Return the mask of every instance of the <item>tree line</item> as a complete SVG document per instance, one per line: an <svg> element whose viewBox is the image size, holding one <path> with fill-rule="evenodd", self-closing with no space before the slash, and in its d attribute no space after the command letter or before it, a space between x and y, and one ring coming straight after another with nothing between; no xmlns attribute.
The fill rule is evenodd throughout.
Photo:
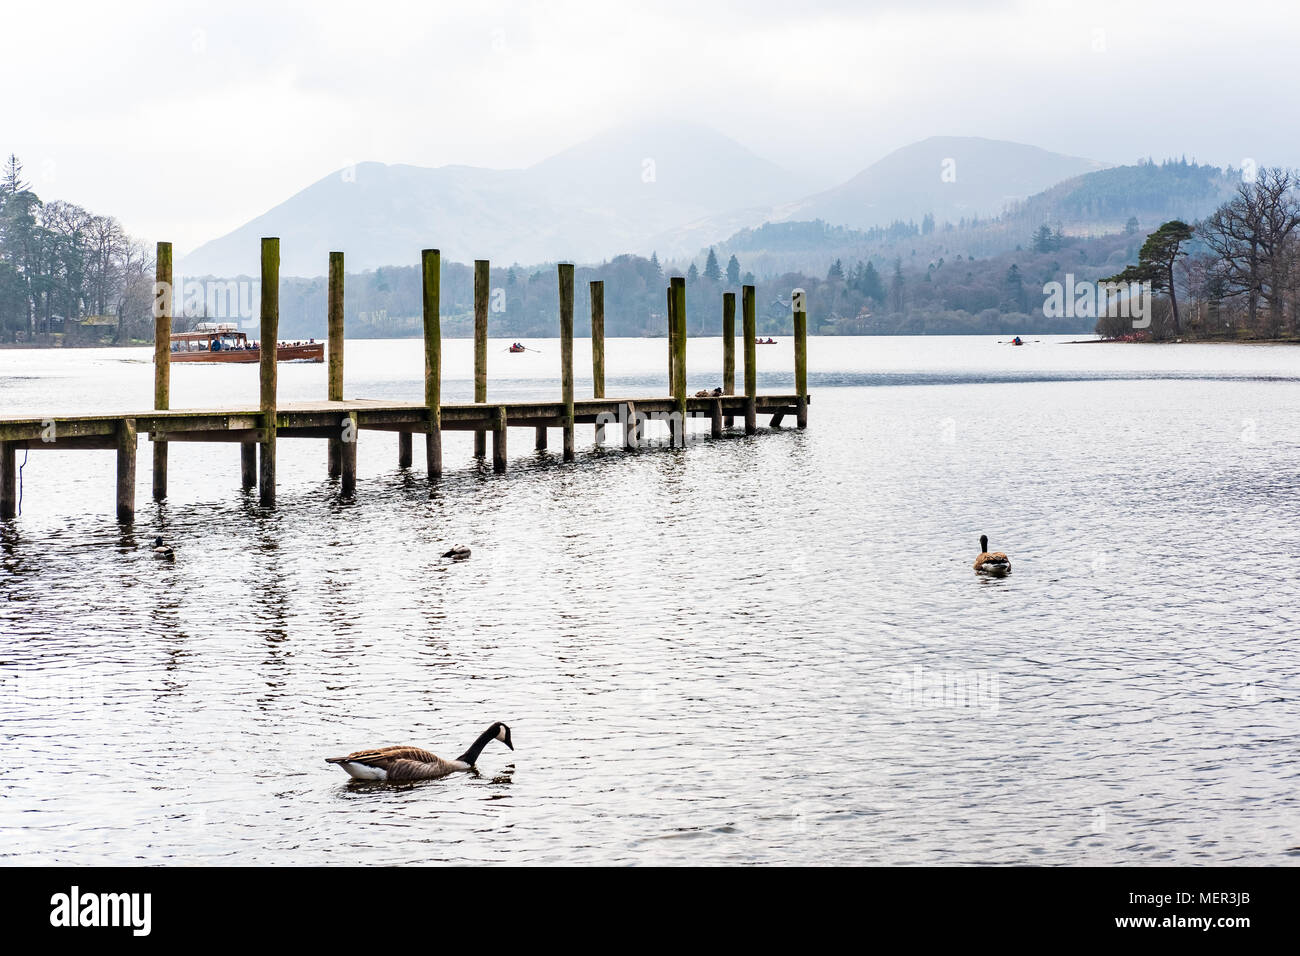
<svg viewBox="0 0 1300 956"><path fill-rule="evenodd" d="M98 331L82 327L82 322L96 316L109 328L115 343L152 339L152 291L154 263L152 251L146 244L130 238L115 217L93 214L76 204L60 201L43 202L24 179L22 163L11 153L0 176L0 342L52 343L57 339L98 339Z"/></svg>
<svg viewBox="0 0 1300 956"><path fill-rule="evenodd" d="M1146 281L1159 296L1149 331L1135 333L1131 323L1104 316L1098 322L1096 332L1105 337L1265 339L1300 339L1300 180L1295 171L1272 166L1242 179L1232 197L1204 219L1192 225L1176 219L1164 223L1147 237L1138 253L1137 262L1110 278L1121 282Z"/></svg>

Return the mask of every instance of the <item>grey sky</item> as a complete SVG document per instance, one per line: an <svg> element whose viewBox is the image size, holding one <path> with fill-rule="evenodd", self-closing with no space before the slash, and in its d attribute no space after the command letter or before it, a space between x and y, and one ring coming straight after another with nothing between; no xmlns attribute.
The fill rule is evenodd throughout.
<svg viewBox="0 0 1300 956"><path fill-rule="evenodd" d="M762 155L831 186L898 146L935 134L984 135L1110 161L1184 154L1213 163L1300 163L1294 124L1300 6L1282 3L1134 2L667 3L583 2L541 4L405 2L225 3L39 3L7 8L0 34L0 77L5 93L0 150L17 152L42 198L64 198L116 216L141 239L170 238L186 249L241 224L331 171L360 160L509 167L528 165L610 126L668 114L717 128Z"/></svg>

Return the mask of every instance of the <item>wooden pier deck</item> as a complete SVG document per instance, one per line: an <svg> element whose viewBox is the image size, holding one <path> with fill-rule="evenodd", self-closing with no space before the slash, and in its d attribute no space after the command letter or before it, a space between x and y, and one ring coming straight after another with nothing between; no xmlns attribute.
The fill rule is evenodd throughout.
<svg viewBox="0 0 1300 956"><path fill-rule="evenodd" d="M688 419L708 419L712 437L722 437L735 418L743 418L745 434L754 434L758 414L771 414L773 426L790 416L805 428L809 401L806 385L806 320L802 290L794 292L795 394L758 395L756 387L754 286L742 288L745 394L734 394L734 293L726 293L723 302L724 361L722 395L687 396L685 366L686 334L684 280L674 276L669 287L669 396L604 397L603 283L591 282L593 373L593 398L580 400L573 396L573 265L558 265L561 338L561 398L557 401L495 403L487 400L487 261L475 262L475 403L444 404L440 401L441 349L438 310L439 253L432 249L423 253L424 303L425 401L412 403L343 398L343 254L330 254L328 397L322 401L279 405L276 396L276 346L278 326L278 239L262 240L261 378L259 403L207 409L170 409L171 245L159 242L155 308L155 409L101 414L0 416L0 519L14 518L17 500L17 450L114 449L117 459L117 515L122 522L134 520L137 440L145 434L153 444L153 495L159 501L167 494L167 446L174 442L227 442L241 445L241 477L244 488L258 487L262 505L275 505L275 442L280 438L310 438L329 441L328 472L340 478L344 494L354 491L357 437L363 431L398 432L398 466L412 466L412 435L424 435L429 478L442 474L441 432L474 431L476 456L486 455L486 435L491 432L494 471L506 471L508 428L533 428L536 448L546 448L548 428L563 429L563 460L574 459L574 425L595 424L597 443L604 441L606 427L618 426L623 447L636 450L644 440L643 422L652 417L667 422L674 445L684 446Z"/></svg>

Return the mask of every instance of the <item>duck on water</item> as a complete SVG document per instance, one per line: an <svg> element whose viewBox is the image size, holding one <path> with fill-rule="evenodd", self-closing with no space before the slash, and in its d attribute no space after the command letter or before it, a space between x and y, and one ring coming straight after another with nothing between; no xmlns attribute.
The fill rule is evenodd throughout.
<svg viewBox="0 0 1300 956"><path fill-rule="evenodd" d="M379 782L405 782L436 779L472 769L484 748L493 740L500 741L513 751L510 728L502 722L493 722L462 755L454 760L447 760L421 748L410 746L393 746L355 752L343 757L326 758L327 763L338 765L355 780Z"/></svg>

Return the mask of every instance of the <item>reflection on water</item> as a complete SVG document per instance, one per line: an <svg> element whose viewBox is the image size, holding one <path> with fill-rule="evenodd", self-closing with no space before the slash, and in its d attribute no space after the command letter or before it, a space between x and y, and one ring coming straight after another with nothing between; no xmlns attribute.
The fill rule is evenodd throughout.
<svg viewBox="0 0 1300 956"><path fill-rule="evenodd" d="M150 503L144 445L137 522L124 530L112 519L112 453L42 451L29 457L22 517L0 524L0 732L9 760L0 784L0 859L10 863L690 862L1081 863L1291 862L1298 621L1300 354L1281 349L1169 349L1055 345L1000 351L990 340L813 340L814 398L810 427L633 454L590 449L591 428L579 429L580 459L568 467L517 432L507 476L473 462L468 435L448 436L444 482L397 470L395 437L362 433L356 497L342 499L317 441L281 442L279 509L266 513L239 486L238 452L224 446L172 445L170 501ZM93 354L0 353L4 407L43 411L53 393L70 409L148 404L148 369ZM455 757L494 719L511 723L517 751L489 745L476 772L402 787L353 784L322 758L362 747L409 742ZM402 343L349 343L349 395L414 398L420 386ZM661 391L663 343L611 343L611 394ZM494 398L551 396L554 356L493 366ZM174 381L175 405L210 405L256 391L235 368ZM970 570L982 532L1014 561L1011 577L982 580ZM324 392L321 367L285 366L281 386L296 398ZM692 388L712 386L712 343L691 343ZM454 542L473 547L472 559L452 565L437 556ZM762 353L775 380L788 365L780 345ZM152 556L155 533L176 548L174 564ZM452 371L446 391L469 386Z"/></svg>

